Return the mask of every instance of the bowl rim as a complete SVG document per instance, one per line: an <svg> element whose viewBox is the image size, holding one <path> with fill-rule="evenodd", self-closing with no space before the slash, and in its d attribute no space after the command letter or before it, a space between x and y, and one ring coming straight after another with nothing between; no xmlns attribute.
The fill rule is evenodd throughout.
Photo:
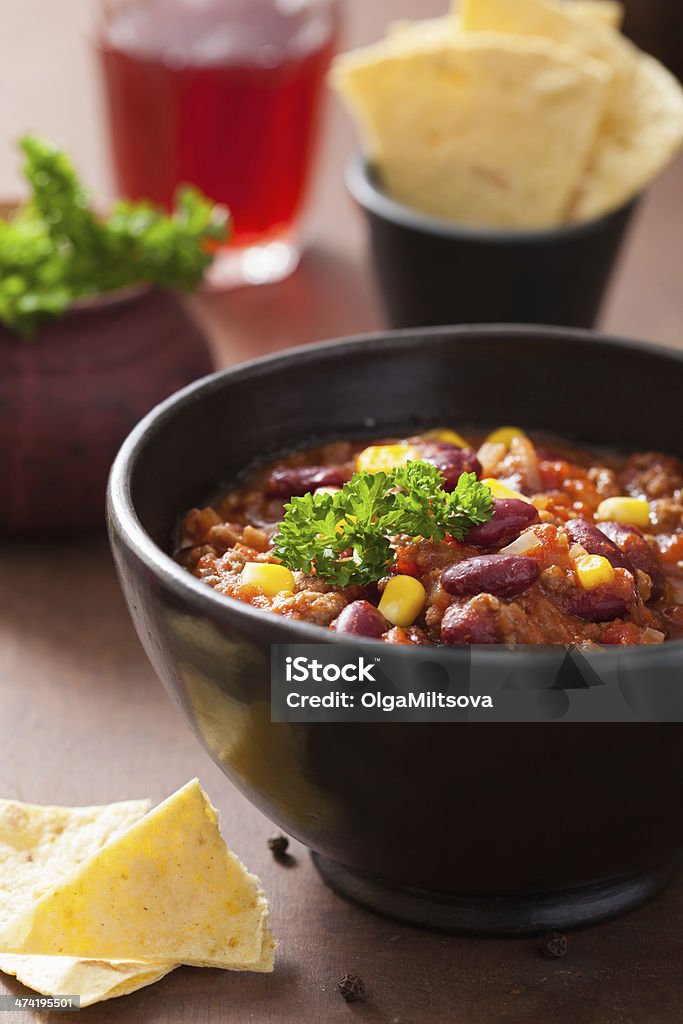
<svg viewBox="0 0 683 1024"><path fill-rule="evenodd" d="M487 227L448 221L406 205L391 197L378 186L371 163L362 152L358 152L347 161L345 172L345 180L348 191L360 206L380 218L407 229L454 240L505 245L544 245L550 242L568 241L586 235L591 235L610 222L633 212L639 201L640 196L636 195L618 207L598 217L548 228L506 229Z"/></svg>
<svg viewBox="0 0 683 1024"><path fill-rule="evenodd" d="M226 381L237 384L242 380L268 374L294 362L304 365L349 349L401 349L430 340L438 342L441 337L507 338L535 338L551 344L571 343L592 347L599 344L615 351L626 349L643 354L683 361L683 351L669 346L613 336L589 329L536 325L490 323L377 331L293 347L219 370L187 385L154 407L133 429L124 441L111 467L107 488L107 522L111 542L116 535L128 550L177 597L192 601L195 606L220 620L244 619L257 629L275 618L279 626L291 633L290 643L340 643L358 645L377 644L383 647L382 641L345 634L341 637L324 627L283 617L227 597L208 586L179 565L148 534L137 515L131 494L130 475L136 459L151 432L157 433L179 411L196 403L201 396L220 391ZM677 660L683 653L683 640L653 645L622 645L586 654L599 657L603 665L628 655L631 668L641 659L651 663L654 651L661 658ZM557 645L501 645L477 646L477 657L480 662L491 661L499 666L501 659L518 658L530 653L538 659L544 654L556 657ZM470 646L448 648L438 647L439 653L459 661L470 657ZM404 657L421 657L431 646L403 647Z"/></svg>

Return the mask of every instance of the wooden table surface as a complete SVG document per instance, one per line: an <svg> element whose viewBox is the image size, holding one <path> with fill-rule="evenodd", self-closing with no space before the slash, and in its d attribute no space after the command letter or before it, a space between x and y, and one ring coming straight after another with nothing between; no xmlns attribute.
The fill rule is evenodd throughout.
<svg viewBox="0 0 683 1024"><path fill-rule="evenodd" d="M261 877L273 904L273 925L282 945L274 974L266 976L180 968L151 989L83 1011L84 1021L204 1024L325 1024L352 1020L385 1024L666 1024L683 1019L683 879L648 906L613 923L573 934L566 959L549 960L540 954L538 940L476 941L426 933L374 917L334 897L319 880L304 849L294 844L295 865L287 868L274 863L265 844L273 826L232 788L186 728L145 659L123 606L104 537L48 545L39 536L22 543L0 543L0 796L42 803L86 804L143 796L159 800L197 774L221 812L224 832L236 850ZM331 103L308 224L309 248L298 272L282 285L202 297L195 303L211 334L220 366L285 346L380 327L383 319L365 263L361 222L344 193L340 166L354 144L343 113ZM4 0L0 49L0 136L6 148L0 167L0 194L15 188L8 140L30 126L65 140L95 184L106 192L106 163L92 66L77 23L77 0ZM683 274L680 252L683 164L680 160L662 176L643 203L606 306L603 324L610 330L672 344L683 344ZM346 42L372 40L390 17L438 13L443 5L430 0L349 0ZM371 998L366 1004L345 1005L335 991L335 981L347 970L363 975ZM25 1024L32 1015L12 1012L1 1020ZM26 991L3 978L0 993ZM55 1023L74 1019L55 1012L50 1018Z"/></svg>

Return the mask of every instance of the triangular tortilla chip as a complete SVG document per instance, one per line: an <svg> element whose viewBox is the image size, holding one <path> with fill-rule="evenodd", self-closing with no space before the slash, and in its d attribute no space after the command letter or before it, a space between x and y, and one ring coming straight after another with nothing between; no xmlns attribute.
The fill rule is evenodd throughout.
<svg viewBox="0 0 683 1024"><path fill-rule="evenodd" d="M498 33L454 34L451 40L390 40L337 59L331 80L351 106L369 154L388 193L402 203L438 217L483 226L531 228L552 226L563 222L585 166L604 107L605 94L610 76L603 64L547 40L518 38Z"/></svg>
<svg viewBox="0 0 683 1024"><path fill-rule="evenodd" d="M619 29L622 24L625 12L624 5L618 0L570 0L576 13L588 19L599 21L615 29Z"/></svg>
<svg viewBox="0 0 683 1024"><path fill-rule="evenodd" d="M84 1008L98 1002L132 993L156 982L176 968L176 963L162 966L146 965L127 961L109 962L58 956L23 956L6 954L0 956L0 970L15 977L24 985L46 996L80 995L80 1007Z"/></svg>
<svg viewBox="0 0 683 1024"><path fill-rule="evenodd" d="M105 806L77 807L40 806L2 799L0 803L0 929L9 920L58 881L92 856L113 837L124 832L148 812L150 804L147 800L121 802Z"/></svg>
<svg viewBox="0 0 683 1024"><path fill-rule="evenodd" d="M458 14L457 2L450 14L428 19L401 19L387 25L386 38L395 41L401 40L414 42L439 37L443 40L461 29ZM574 10L579 16L588 20L605 24L617 29L621 26L624 15L624 6L617 0L570 0Z"/></svg>
<svg viewBox="0 0 683 1024"><path fill-rule="evenodd" d="M69 808L33 805L0 799L0 927L29 907L32 901L97 852L112 836L120 834L147 812L150 801L133 801L98 807ZM0 970L16 977L25 985L45 995L80 995L82 1008L106 998L122 995L154 982L174 968L174 964L152 966L129 963L112 964L66 957L4 955L0 953Z"/></svg>
<svg viewBox="0 0 683 1024"><path fill-rule="evenodd" d="M638 57L623 103L612 106L600 130L599 141L578 191L572 214L574 219L594 218L619 207L639 193L675 156L683 143L683 91L677 79L652 57L641 53Z"/></svg>
<svg viewBox="0 0 683 1024"><path fill-rule="evenodd" d="M453 17L465 32L493 31L507 33L514 37L543 38L569 46L579 53L599 60L613 72L607 94L604 113L586 169L570 211L573 220L595 218L621 206L638 194L674 156L683 142L683 90L674 77L652 58L642 53L608 24L587 17L566 0L463 0Z"/></svg>
<svg viewBox="0 0 683 1024"><path fill-rule="evenodd" d="M451 15L462 31L467 33L492 31L523 37L540 37L572 48L595 59L605 62L613 71L621 69L626 73L630 72L635 47L603 20L588 17L569 0L461 0Z"/></svg>
<svg viewBox="0 0 683 1024"><path fill-rule="evenodd" d="M114 838L75 871L0 930L0 948L16 954L62 955L104 960L134 960L143 963L169 962L238 969L269 969L265 952L271 939L267 927L269 908L258 879L229 851L219 831L216 813L196 779L192 781L120 835Z"/></svg>

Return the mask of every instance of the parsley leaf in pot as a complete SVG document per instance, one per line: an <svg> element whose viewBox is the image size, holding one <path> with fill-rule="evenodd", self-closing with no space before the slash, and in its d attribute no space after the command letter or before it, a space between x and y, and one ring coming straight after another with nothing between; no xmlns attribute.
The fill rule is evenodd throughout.
<svg viewBox="0 0 683 1024"><path fill-rule="evenodd" d="M91 208L89 196L66 154L45 140L29 135L20 142L25 156L24 172L31 188L30 198L9 221L0 219L0 323L21 334L31 335L40 321L63 314L75 300L139 283L188 290L196 289L213 258L211 244L227 240L229 216L227 209L215 204L193 185L179 187L172 213L167 213L146 202L118 201L108 216L100 216Z"/></svg>

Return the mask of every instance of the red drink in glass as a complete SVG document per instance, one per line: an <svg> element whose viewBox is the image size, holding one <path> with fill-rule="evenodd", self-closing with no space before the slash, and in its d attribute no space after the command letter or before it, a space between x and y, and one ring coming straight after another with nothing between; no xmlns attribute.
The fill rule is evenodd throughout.
<svg viewBox="0 0 683 1024"><path fill-rule="evenodd" d="M297 261L295 232L309 177L323 83L335 44L337 7L335 0L117 0L105 4L98 41L106 89L115 173L120 193L133 199L146 198L168 206L179 183L197 183L211 198L227 204L233 216L233 240L217 265L217 276L226 283L278 279L293 269Z"/></svg>

